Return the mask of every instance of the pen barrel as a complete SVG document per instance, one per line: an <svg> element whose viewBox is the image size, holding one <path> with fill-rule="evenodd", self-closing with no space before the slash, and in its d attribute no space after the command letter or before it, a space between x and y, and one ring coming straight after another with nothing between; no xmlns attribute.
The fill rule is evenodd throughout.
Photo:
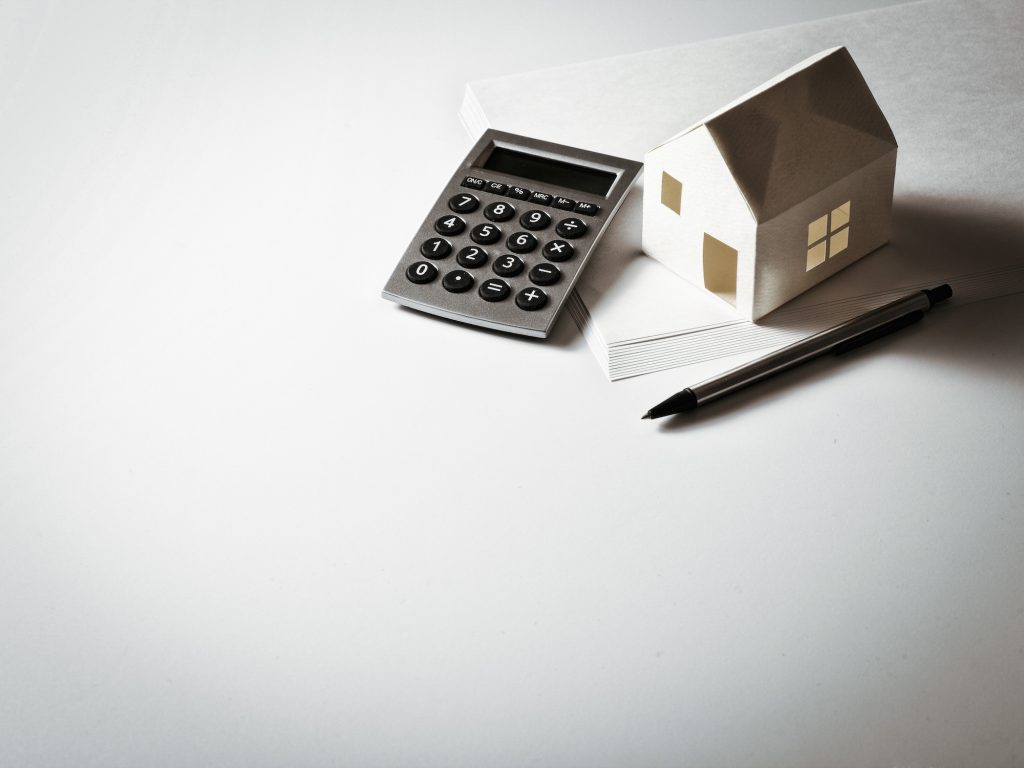
<svg viewBox="0 0 1024 768"><path fill-rule="evenodd" d="M762 358L690 387L699 404L703 404L834 350L837 345L885 325L914 312L926 312L932 305L932 299L922 291L892 302L866 314L837 325L790 345Z"/></svg>

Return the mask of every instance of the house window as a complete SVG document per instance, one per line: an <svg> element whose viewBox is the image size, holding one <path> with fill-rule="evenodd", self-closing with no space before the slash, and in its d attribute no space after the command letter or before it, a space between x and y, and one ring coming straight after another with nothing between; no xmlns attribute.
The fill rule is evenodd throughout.
<svg viewBox="0 0 1024 768"><path fill-rule="evenodd" d="M664 171L662 174L661 193L661 203L677 214L680 214L681 208L682 183Z"/></svg>
<svg viewBox="0 0 1024 768"><path fill-rule="evenodd" d="M833 257L846 250L849 244L850 216L851 202L847 201L829 213L811 222L808 226L806 272L822 264L828 259Z"/></svg>
<svg viewBox="0 0 1024 768"><path fill-rule="evenodd" d="M703 239L703 275L705 288L734 306L736 305L738 252L733 248L705 232Z"/></svg>

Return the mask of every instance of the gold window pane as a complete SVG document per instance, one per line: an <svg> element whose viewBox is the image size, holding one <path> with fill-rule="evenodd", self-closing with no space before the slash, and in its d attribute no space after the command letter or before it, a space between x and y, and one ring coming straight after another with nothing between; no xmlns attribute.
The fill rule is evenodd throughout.
<svg viewBox="0 0 1024 768"><path fill-rule="evenodd" d="M835 233L830 237L829 250L829 256L830 258L845 250L848 246L849 226Z"/></svg>
<svg viewBox="0 0 1024 768"><path fill-rule="evenodd" d="M850 222L850 201L846 202L831 212L831 231L835 231Z"/></svg>
<svg viewBox="0 0 1024 768"><path fill-rule="evenodd" d="M825 262L826 256L826 244L824 240L807 250L806 272Z"/></svg>
<svg viewBox="0 0 1024 768"><path fill-rule="evenodd" d="M682 183L666 172L662 172L661 195L661 203L678 214L680 214L681 208Z"/></svg>
<svg viewBox="0 0 1024 768"><path fill-rule="evenodd" d="M808 236L807 245L809 246L819 240L823 239L827 234L828 220L828 216L826 215L813 221L808 227Z"/></svg>
<svg viewBox="0 0 1024 768"><path fill-rule="evenodd" d="M734 306L736 306L738 252L734 248L704 232L703 247L703 270L704 284L706 289L713 292Z"/></svg>

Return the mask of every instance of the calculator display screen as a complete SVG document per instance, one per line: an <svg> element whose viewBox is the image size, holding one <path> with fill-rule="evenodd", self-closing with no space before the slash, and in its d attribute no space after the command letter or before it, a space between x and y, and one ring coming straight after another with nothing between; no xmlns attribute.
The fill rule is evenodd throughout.
<svg viewBox="0 0 1024 768"><path fill-rule="evenodd" d="M483 168L532 180L568 188L595 195L606 196L616 179L616 174L611 172L578 165L496 146L484 164Z"/></svg>

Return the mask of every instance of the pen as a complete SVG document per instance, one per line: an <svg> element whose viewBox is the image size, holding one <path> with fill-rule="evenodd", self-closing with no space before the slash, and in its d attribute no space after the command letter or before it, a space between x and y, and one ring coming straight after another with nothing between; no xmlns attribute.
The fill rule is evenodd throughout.
<svg viewBox="0 0 1024 768"><path fill-rule="evenodd" d="M919 291L785 347L775 352L678 392L649 410L641 419L652 419L690 411L742 388L829 352L842 354L883 336L919 321L935 304L952 297L952 289L947 283L933 288Z"/></svg>

